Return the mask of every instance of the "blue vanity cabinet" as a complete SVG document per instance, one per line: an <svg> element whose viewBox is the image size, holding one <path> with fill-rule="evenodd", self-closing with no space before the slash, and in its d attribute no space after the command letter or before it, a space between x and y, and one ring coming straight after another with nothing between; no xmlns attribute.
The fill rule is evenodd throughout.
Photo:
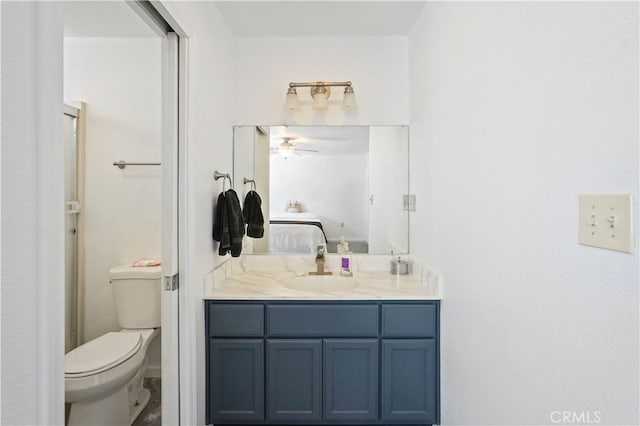
<svg viewBox="0 0 640 426"><path fill-rule="evenodd" d="M207 343L207 423L218 425L246 424L257 425L431 425L439 423L439 301L241 301L205 301Z"/></svg>

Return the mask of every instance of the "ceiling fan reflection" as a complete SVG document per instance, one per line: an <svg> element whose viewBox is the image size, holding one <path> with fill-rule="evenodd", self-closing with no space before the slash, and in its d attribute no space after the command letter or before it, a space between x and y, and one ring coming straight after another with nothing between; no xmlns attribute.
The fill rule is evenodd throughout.
<svg viewBox="0 0 640 426"><path fill-rule="evenodd" d="M271 154L280 154L284 159L288 158L292 155L296 155L301 156L300 152L314 152L316 153L320 151L314 149L310 149L300 148L297 146L292 144L290 141L296 138L283 138L283 142L282 142L276 147L271 147Z"/></svg>

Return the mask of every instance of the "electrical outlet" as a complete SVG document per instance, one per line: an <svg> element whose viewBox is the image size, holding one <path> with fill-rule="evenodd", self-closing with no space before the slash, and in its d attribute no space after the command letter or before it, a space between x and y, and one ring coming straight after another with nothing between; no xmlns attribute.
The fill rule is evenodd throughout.
<svg viewBox="0 0 640 426"><path fill-rule="evenodd" d="M579 244L632 253L633 249L632 208L632 199L631 194L579 194Z"/></svg>

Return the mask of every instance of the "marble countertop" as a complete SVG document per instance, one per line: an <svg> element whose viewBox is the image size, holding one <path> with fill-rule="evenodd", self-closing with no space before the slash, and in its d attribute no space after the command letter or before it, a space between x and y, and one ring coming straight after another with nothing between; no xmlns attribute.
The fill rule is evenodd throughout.
<svg viewBox="0 0 640 426"><path fill-rule="evenodd" d="M352 277L342 277L336 270L330 278L308 276L307 270L292 270L286 267L263 270L255 268L247 268L245 263L238 262L227 262L209 274L207 281L204 299L209 300L413 300L442 300L441 286L438 279L425 279L421 269L408 275L392 275L388 270L366 270L356 267Z"/></svg>

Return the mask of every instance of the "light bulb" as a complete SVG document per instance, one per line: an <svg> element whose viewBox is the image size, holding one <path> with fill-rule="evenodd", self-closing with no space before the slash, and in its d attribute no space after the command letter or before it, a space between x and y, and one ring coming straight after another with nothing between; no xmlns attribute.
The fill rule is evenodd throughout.
<svg viewBox="0 0 640 426"><path fill-rule="evenodd" d="M285 159L291 157L292 153L293 152L289 149L280 149L279 152L281 156Z"/></svg>
<svg viewBox="0 0 640 426"><path fill-rule="evenodd" d="M346 110L353 109L357 107L357 106L353 89L350 85L345 88L343 99L342 108Z"/></svg>
<svg viewBox="0 0 640 426"><path fill-rule="evenodd" d="M325 95L318 93L313 98L313 103L312 108L315 109L327 109L328 107L327 97Z"/></svg>
<svg viewBox="0 0 640 426"><path fill-rule="evenodd" d="M286 95L285 108L289 110L294 110L298 109L298 102L296 89L294 87L290 87L288 90Z"/></svg>
<svg viewBox="0 0 640 426"><path fill-rule="evenodd" d="M328 109L328 99L330 95L330 88L321 84L313 85L310 92L313 100L312 109Z"/></svg>

